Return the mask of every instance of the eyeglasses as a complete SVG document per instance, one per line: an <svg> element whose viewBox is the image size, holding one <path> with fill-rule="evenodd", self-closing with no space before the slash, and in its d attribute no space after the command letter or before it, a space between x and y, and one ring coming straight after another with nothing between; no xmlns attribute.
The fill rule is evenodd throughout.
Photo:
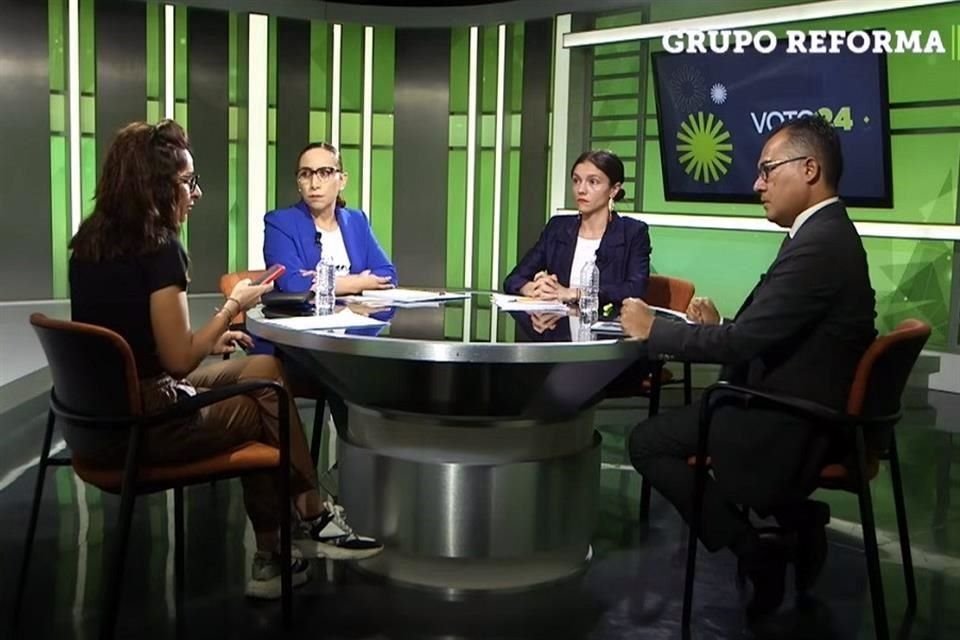
<svg viewBox="0 0 960 640"><path fill-rule="evenodd" d="M181 176L180 181L189 188L190 192L192 193L198 188L199 184L199 175L195 173L188 176Z"/></svg>
<svg viewBox="0 0 960 640"><path fill-rule="evenodd" d="M771 172L776 168L784 164L806 159L810 156L799 156L777 161L769 161L758 164L757 168L758 172L758 177L764 179L762 180L767 181Z"/></svg>
<svg viewBox="0 0 960 640"><path fill-rule="evenodd" d="M306 168L300 168L297 172L296 176L298 181L306 183L311 182L313 177L316 176L322 182L327 182L335 175L341 172L337 167L329 166L314 169Z"/></svg>

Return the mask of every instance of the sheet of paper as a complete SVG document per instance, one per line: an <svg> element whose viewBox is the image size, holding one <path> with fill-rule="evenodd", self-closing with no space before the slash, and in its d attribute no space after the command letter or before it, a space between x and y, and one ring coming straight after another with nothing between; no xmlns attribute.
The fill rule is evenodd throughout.
<svg viewBox="0 0 960 640"><path fill-rule="evenodd" d="M411 303L435 301L445 301L463 299L469 298L469 294L458 292L432 291L398 288L393 289L373 290L362 291L361 298L392 301L392 302Z"/></svg>
<svg viewBox="0 0 960 640"><path fill-rule="evenodd" d="M494 293L492 297L494 304L500 309L504 311L527 311L547 313L558 313L567 314L569 310L567 306L563 303L558 301L542 300L528 297Z"/></svg>
<svg viewBox="0 0 960 640"><path fill-rule="evenodd" d="M318 316L300 316L284 318L265 319L263 322L290 329L301 330L342 329L360 327L380 326L388 323L359 314L354 313L348 309L336 313Z"/></svg>

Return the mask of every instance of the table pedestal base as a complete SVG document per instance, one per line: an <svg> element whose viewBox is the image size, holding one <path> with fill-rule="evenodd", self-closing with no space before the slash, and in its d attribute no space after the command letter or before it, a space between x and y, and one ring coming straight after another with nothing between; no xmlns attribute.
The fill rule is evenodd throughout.
<svg viewBox="0 0 960 640"><path fill-rule="evenodd" d="M378 412L350 404L349 430L339 441L340 499L356 532L377 537L386 545L382 555L358 563L359 569L412 585L449 590L488 590L521 589L556 581L582 570L589 559L591 538L594 530L600 468L600 436L593 431L593 410L565 420L551 422L522 419L446 417Z"/></svg>

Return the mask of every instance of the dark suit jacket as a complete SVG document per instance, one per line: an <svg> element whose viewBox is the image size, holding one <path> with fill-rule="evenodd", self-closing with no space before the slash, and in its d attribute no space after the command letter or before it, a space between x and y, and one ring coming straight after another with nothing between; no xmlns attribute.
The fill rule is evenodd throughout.
<svg viewBox="0 0 960 640"><path fill-rule="evenodd" d="M820 209L801 226L793 239L787 239L772 264L742 305L733 321L710 327L655 320L648 343L651 352L699 362L716 362L726 365L720 377L750 387L793 395L843 410L858 361L874 339L875 297L869 281L866 257L862 243L841 202ZM719 419L714 427L719 446L736 449L740 461L725 461L722 454L714 457L718 477L725 475L749 494L759 477L774 478L788 485L792 478L808 484L818 464L808 456L822 455L828 443L825 439L812 440L815 432L808 423L784 416L771 425L770 413L747 410ZM736 477L744 467L743 455L764 460L746 464L751 471ZM752 424L762 414L764 425Z"/></svg>
<svg viewBox="0 0 960 640"><path fill-rule="evenodd" d="M600 273L600 304L612 303L618 304L628 297L642 298L645 294L649 277L649 267L651 247L647 225L639 220L625 218L613 213L596 254L596 263ZM544 270L556 275L563 286L568 288L580 222L580 215L552 217L534 247L528 251L504 281L503 288L506 293L515 294L540 271Z"/></svg>
<svg viewBox="0 0 960 640"><path fill-rule="evenodd" d="M652 351L700 362L717 362L726 365L723 378L757 388L786 393L818 402L842 410L859 359L875 337L875 297L870 284L865 253L860 238L841 203L835 203L817 212L802 225L793 239L786 241L772 264L744 302L733 321L715 327L655 321L648 344Z"/></svg>

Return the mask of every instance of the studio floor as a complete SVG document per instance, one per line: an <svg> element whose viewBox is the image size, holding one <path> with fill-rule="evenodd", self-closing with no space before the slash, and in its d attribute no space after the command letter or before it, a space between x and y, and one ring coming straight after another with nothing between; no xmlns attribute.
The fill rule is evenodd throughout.
<svg viewBox="0 0 960 640"><path fill-rule="evenodd" d="M561 584L527 592L461 598L373 581L345 565L314 561L311 581L296 591L294 638L559 638L630 639L679 637L683 581L685 528L671 506L654 493L648 527L638 525L639 477L613 467L624 462L624 434L647 410L640 404L619 401L602 405L595 417L604 439L601 501L591 561L582 574ZM237 480L187 490L186 584L183 611L176 612L173 584L172 499L161 493L138 502L116 636L134 638L282 637L278 604L249 601L242 595L253 547ZM904 617L906 603L888 468L872 482L887 604L893 637L933 639L960 637L960 527L960 508L952 503L953 490L960 482L951 465L960 459L960 441L950 426L960 429L960 396L936 392L912 392L907 415L898 430L919 603L915 616ZM737 589L734 558L727 553L699 553L694 618L695 638L872 638L874 632L856 499L851 495L825 491L817 496L832 505L828 562L811 601L797 607L790 591L781 611L750 630L741 611L746 594ZM19 635L26 638L96 638L104 567L119 500L80 483L68 467L52 471L47 482ZM35 475L29 463L11 469L0 479L0 564L4 638L7 631ZM44 416L42 408L17 426L20 433L36 434L35 443L20 436L18 446L38 451ZM663 411L679 404L679 397L667 392ZM312 424L312 407L301 406L305 424Z"/></svg>

